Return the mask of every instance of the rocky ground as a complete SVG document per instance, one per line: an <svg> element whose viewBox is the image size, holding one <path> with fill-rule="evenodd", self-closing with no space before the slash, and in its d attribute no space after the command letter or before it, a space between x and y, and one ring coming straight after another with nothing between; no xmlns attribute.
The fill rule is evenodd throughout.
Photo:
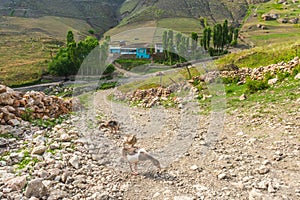
<svg viewBox="0 0 300 200"><path fill-rule="evenodd" d="M290 91L282 92L281 98L271 103L252 102L236 107L229 107L224 110L217 107L207 114L201 114L201 108L195 98L195 90L187 84L182 86L182 97L170 108L164 108L157 103L152 103L156 97L150 95L147 101L152 106L137 106L108 100L110 95L119 92L113 89L89 93L89 98L85 99L87 108L76 112L60 124L50 127L39 127L22 120L17 111L13 118L18 120L17 124L8 123L8 116L13 116L8 112L3 114L3 125L0 125L0 199L121 199L137 200L142 199L170 199L179 200L202 199L300 199L300 193L300 105L300 90L292 90L293 98L285 96ZM160 161L163 169L159 171L149 162L139 163L139 176L131 175L128 164L121 158L122 135L129 133L136 134L138 139L137 145L144 148ZM39 101L30 101L40 95L30 96L23 106L15 103L23 100L21 96L14 100L13 90L2 90L2 99L6 99L8 103L2 105L1 109L14 108L20 110L27 105L42 111L49 109L49 112L36 112L40 113L49 113L56 104L45 104L48 97L43 94ZM99 121L116 120L121 124L118 134L112 134L106 128L99 129ZM165 92L148 90L152 93L162 94ZM227 99L219 100L218 105L225 103ZM299 82L299 74L294 78ZM144 93L140 91L137 96Z"/></svg>
<svg viewBox="0 0 300 200"><path fill-rule="evenodd" d="M159 108L148 109L140 108L131 108L119 103L109 102L106 98L112 90L95 93L92 100L95 106L86 111L74 115L67 120L51 129L43 129L35 127L24 121L16 127L6 126L1 126L1 134L0 147L1 151L0 170L0 199L133 199L257 199L300 199L300 144L299 139L300 99L290 102L268 105L257 105L251 108L229 109L224 117L224 126L219 126L223 119L206 115L193 115L188 108L193 105L187 104L180 110L176 108L165 109ZM138 145L146 149L161 161L163 169L160 173L148 162L139 165L140 176L130 175L129 166L120 159L120 149L122 134L126 133L136 133L138 138ZM120 134L112 135L105 129L99 130L97 122L100 119L117 119L121 124ZM215 138L209 130L213 125L221 132ZM216 114L223 116L221 112Z"/></svg>

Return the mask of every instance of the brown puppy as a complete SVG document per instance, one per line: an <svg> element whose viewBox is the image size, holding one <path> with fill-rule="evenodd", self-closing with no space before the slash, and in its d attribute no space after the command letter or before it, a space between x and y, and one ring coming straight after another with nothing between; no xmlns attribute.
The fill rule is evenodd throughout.
<svg viewBox="0 0 300 200"><path fill-rule="evenodd" d="M117 132L118 130L119 132L119 123L117 121L111 120L107 122L100 125L99 129L105 128L109 128L111 132L111 133L116 134Z"/></svg>

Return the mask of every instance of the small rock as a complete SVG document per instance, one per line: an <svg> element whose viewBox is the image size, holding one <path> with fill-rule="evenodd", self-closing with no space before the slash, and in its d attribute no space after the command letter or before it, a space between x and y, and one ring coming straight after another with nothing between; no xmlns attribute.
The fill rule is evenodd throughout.
<svg viewBox="0 0 300 200"><path fill-rule="evenodd" d="M50 195L47 200L52 200L63 199L67 197L68 193L64 191L58 190L55 190L51 191Z"/></svg>
<svg viewBox="0 0 300 200"><path fill-rule="evenodd" d="M72 157L69 161L69 162L74 168L79 169L79 160L78 155L77 157L76 155Z"/></svg>
<svg viewBox="0 0 300 200"><path fill-rule="evenodd" d="M268 80L268 84L271 85L273 85L277 83L278 79L279 78L275 78Z"/></svg>
<svg viewBox="0 0 300 200"><path fill-rule="evenodd" d="M218 175L218 179L221 180L228 178L226 177L228 176L224 173L222 173Z"/></svg>
<svg viewBox="0 0 300 200"><path fill-rule="evenodd" d="M39 198L33 197L32 197L28 200L39 200Z"/></svg>
<svg viewBox="0 0 300 200"><path fill-rule="evenodd" d="M244 134L244 132L242 131L239 132L235 135L239 136L243 136Z"/></svg>
<svg viewBox="0 0 300 200"><path fill-rule="evenodd" d="M300 80L300 73L299 73L293 78L296 80Z"/></svg>
<svg viewBox="0 0 300 200"><path fill-rule="evenodd" d="M243 101L247 99L247 96L244 94L242 94L239 98L240 101Z"/></svg>
<svg viewBox="0 0 300 200"><path fill-rule="evenodd" d="M65 173L64 171L61 177L62 182L66 183L66 182L68 178L69 177L73 174L69 171L65 171Z"/></svg>
<svg viewBox="0 0 300 200"><path fill-rule="evenodd" d="M270 182L268 185L268 192L271 193L275 193L276 191Z"/></svg>
<svg viewBox="0 0 300 200"><path fill-rule="evenodd" d="M108 192L104 192L100 194L99 193L98 198L100 200L108 200L109 198L109 193Z"/></svg>
<svg viewBox="0 0 300 200"><path fill-rule="evenodd" d="M44 136L40 135L37 136L37 137L33 139L33 143L37 145L44 145L44 144L46 140L46 138Z"/></svg>
<svg viewBox="0 0 300 200"><path fill-rule="evenodd" d="M160 196L160 194L161 193L157 192L153 195L152 199L154 199Z"/></svg>
<svg viewBox="0 0 300 200"><path fill-rule="evenodd" d="M70 142L72 138L67 134L62 134L60 138L60 141L65 142Z"/></svg>
<svg viewBox="0 0 300 200"><path fill-rule="evenodd" d="M262 163L263 165L267 165L272 163L268 160L264 160Z"/></svg>
<svg viewBox="0 0 300 200"><path fill-rule="evenodd" d="M38 146L34 148L33 149L31 153L32 154L42 155L47 149L47 147L43 145L39 146Z"/></svg>
<svg viewBox="0 0 300 200"><path fill-rule="evenodd" d="M17 119L10 119L8 122L9 125L14 126L19 126L21 124L19 120Z"/></svg>
<svg viewBox="0 0 300 200"><path fill-rule="evenodd" d="M178 109L183 109L183 104L181 103L179 104L178 105Z"/></svg>
<svg viewBox="0 0 300 200"><path fill-rule="evenodd" d="M55 143L50 144L49 148L52 150L59 149L60 147L60 146L57 142L53 142Z"/></svg>
<svg viewBox="0 0 300 200"><path fill-rule="evenodd" d="M3 93L7 91L7 87L4 85L0 85L0 93Z"/></svg>
<svg viewBox="0 0 300 200"><path fill-rule="evenodd" d="M260 192L260 191L256 189L252 189L249 193L249 200L255 200L262 199L263 194L261 193Z"/></svg>
<svg viewBox="0 0 300 200"><path fill-rule="evenodd" d="M25 186L27 182L26 180L26 176L20 176L22 177L18 177L8 180L5 185L6 185L6 187L10 189L12 191L17 191L22 190Z"/></svg>
<svg viewBox="0 0 300 200"><path fill-rule="evenodd" d="M193 197L185 196L176 196L175 195L174 200L193 200L194 198Z"/></svg>
<svg viewBox="0 0 300 200"><path fill-rule="evenodd" d="M257 170L259 174L264 175L262 174L266 174L271 170L269 168L263 165L259 168L257 169L259 170Z"/></svg>
<svg viewBox="0 0 300 200"><path fill-rule="evenodd" d="M30 181L27 186L25 193L25 195L28 199L29 198L33 196L39 198L41 198L47 195L47 189L43 183L42 182L43 179L33 179L35 180Z"/></svg>
<svg viewBox="0 0 300 200"><path fill-rule="evenodd" d="M267 189L269 184L268 183L268 182L264 180L258 183L258 189L261 189L266 190Z"/></svg>
<svg viewBox="0 0 300 200"><path fill-rule="evenodd" d="M194 171L195 171L199 169L197 165L193 165L189 168Z"/></svg>

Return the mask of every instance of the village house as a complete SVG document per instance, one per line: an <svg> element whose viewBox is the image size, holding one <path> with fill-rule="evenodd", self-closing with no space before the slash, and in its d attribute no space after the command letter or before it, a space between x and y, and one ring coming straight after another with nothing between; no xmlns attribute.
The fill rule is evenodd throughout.
<svg viewBox="0 0 300 200"><path fill-rule="evenodd" d="M149 45L150 44L143 43L139 43L127 45L123 43L119 42L121 43L118 45L111 45L109 48L109 52L112 54L116 55L120 55L127 58L132 58L134 57L140 59L150 59L151 57L151 49ZM153 53L163 53L164 48L163 50L162 44L158 43L154 45L154 49Z"/></svg>

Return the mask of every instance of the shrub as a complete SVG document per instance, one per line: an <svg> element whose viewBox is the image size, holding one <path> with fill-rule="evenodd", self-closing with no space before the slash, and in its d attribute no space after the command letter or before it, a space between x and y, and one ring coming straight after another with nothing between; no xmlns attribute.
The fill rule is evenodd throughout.
<svg viewBox="0 0 300 200"><path fill-rule="evenodd" d="M103 73L105 75L113 73L115 71L115 67L111 64L110 65L109 64Z"/></svg>
<svg viewBox="0 0 300 200"><path fill-rule="evenodd" d="M286 72L278 72L277 75L278 81L280 81L280 82L284 80L286 78L290 77L290 73Z"/></svg>
<svg viewBox="0 0 300 200"><path fill-rule="evenodd" d="M264 80L268 81L269 80L274 78L276 77L269 72L267 72L264 76Z"/></svg>
<svg viewBox="0 0 300 200"><path fill-rule="evenodd" d="M246 81L246 87L248 92L250 93L254 93L260 90L263 90L268 88L269 86L267 82L267 80L260 81L258 80L253 80L249 78L247 78Z"/></svg>
<svg viewBox="0 0 300 200"><path fill-rule="evenodd" d="M296 76L299 72L300 74L300 65L297 66L293 69L292 76Z"/></svg>
<svg viewBox="0 0 300 200"><path fill-rule="evenodd" d="M89 32L89 33L93 35L95 32L95 31L91 29L87 31Z"/></svg>
<svg viewBox="0 0 300 200"><path fill-rule="evenodd" d="M106 83L102 83L97 89L102 90L104 90L116 87L117 83L118 82L110 82Z"/></svg>
<svg viewBox="0 0 300 200"><path fill-rule="evenodd" d="M238 83L240 80L240 78L238 77L222 77L222 82L225 84Z"/></svg>

